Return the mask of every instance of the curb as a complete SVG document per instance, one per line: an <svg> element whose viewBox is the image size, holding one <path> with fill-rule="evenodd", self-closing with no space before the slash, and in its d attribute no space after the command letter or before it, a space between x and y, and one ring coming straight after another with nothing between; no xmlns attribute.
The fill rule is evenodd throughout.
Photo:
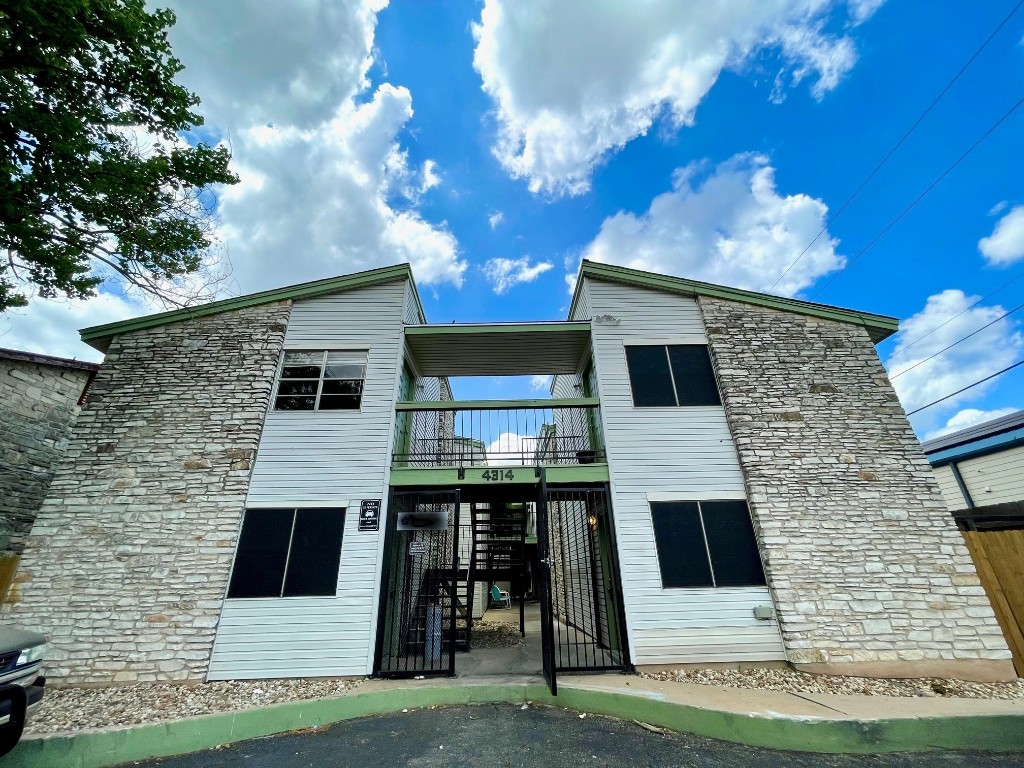
<svg viewBox="0 0 1024 768"><path fill-rule="evenodd" d="M987 715L877 720L829 720L816 718L733 713L671 703L643 696L571 687L561 687L558 697L552 697L544 685L485 685L408 688L352 693L332 698L302 701L109 731L95 731L74 735L24 739L5 759L3 768L105 768L135 761L207 750L220 745L307 728L321 727L349 719L441 705L532 702L644 722L682 732L758 747L824 753L867 753L965 749L989 751L1024 750L1024 715Z"/></svg>

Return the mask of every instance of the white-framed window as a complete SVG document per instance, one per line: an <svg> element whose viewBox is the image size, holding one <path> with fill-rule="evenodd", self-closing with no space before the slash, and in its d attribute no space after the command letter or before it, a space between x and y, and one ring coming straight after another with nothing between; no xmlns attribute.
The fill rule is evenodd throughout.
<svg viewBox="0 0 1024 768"><path fill-rule="evenodd" d="M364 351L286 350L284 354L274 401L274 409L291 411L308 410L356 410L360 408L368 354Z"/></svg>

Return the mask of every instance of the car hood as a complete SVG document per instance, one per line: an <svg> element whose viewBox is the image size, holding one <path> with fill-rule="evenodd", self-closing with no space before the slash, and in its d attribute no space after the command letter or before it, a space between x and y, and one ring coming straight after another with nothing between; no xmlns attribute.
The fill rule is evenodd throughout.
<svg viewBox="0 0 1024 768"><path fill-rule="evenodd" d="M0 625L0 654L4 654L42 644L46 642L46 638L41 634L16 628L6 625Z"/></svg>

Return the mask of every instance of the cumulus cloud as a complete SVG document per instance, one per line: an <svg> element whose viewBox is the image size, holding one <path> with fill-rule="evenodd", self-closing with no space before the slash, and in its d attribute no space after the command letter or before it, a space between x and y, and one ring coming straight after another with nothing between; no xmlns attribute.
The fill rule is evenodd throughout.
<svg viewBox="0 0 1024 768"><path fill-rule="evenodd" d="M496 229L504 220L504 213L500 211L496 211L488 215L488 222L492 230Z"/></svg>
<svg viewBox="0 0 1024 768"><path fill-rule="evenodd" d="M1019 409L1011 407L992 410L982 410L970 408L959 411L947 420L944 426L926 433L924 439L929 440L951 433L1016 413Z"/></svg>
<svg viewBox="0 0 1024 768"><path fill-rule="evenodd" d="M852 39L825 30L836 3L831 0L741 0L729 3L689 3L684 13L674 0L646 0L639 9L634 4L591 0L486 0L478 23L472 27L476 42L474 65L482 78L482 87L495 103L499 131L494 154L512 176L527 179L532 192L579 194L588 189L593 166L637 136L645 134L659 117L666 116L676 127L693 124L697 108L724 69L741 70L763 51L776 52L783 63L772 98L780 98L784 90L808 79L813 96L820 99L853 67L857 57ZM854 0L849 6L850 20L854 26L866 20L880 5L880 0Z"/></svg>
<svg viewBox="0 0 1024 768"><path fill-rule="evenodd" d="M488 445L486 450L487 464L492 465L520 465L528 462L534 457L539 443L537 437L522 435L515 433L501 433L496 439Z"/></svg>
<svg viewBox="0 0 1024 768"><path fill-rule="evenodd" d="M780 195L775 185L774 170L763 155L740 154L712 169L707 163L696 163L675 171L672 190L656 197L647 211L639 215L622 211L604 220L596 238L582 251L585 259L755 290L767 290L825 225L828 208L821 200L802 194ZM824 233L777 286L777 292L790 296L814 282L819 277L844 265L844 259L835 252L838 241ZM566 276L571 289L575 276Z"/></svg>
<svg viewBox="0 0 1024 768"><path fill-rule="evenodd" d="M1007 266L1024 258L1024 204L1012 208L998 221L991 235L980 239L978 243L979 250L986 258L989 263L996 266Z"/></svg>
<svg viewBox="0 0 1024 768"><path fill-rule="evenodd" d="M945 396L1006 367L1017 360L1024 349L1024 338L1019 329L1019 324L1011 318L1004 319L928 362L921 362L1004 314L1005 310L1000 305L969 307L980 297L965 295L962 290L948 289L929 297L923 309L901 323L894 351L887 363L889 373L904 408L910 411ZM934 413L924 412L920 419L935 419L937 414L978 399L999 382L993 380L947 401L936 408Z"/></svg>
<svg viewBox="0 0 1024 768"><path fill-rule="evenodd" d="M534 392L546 392L550 389L552 378L550 375L531 375L529 382L530 389Z"/></svg>
<svg viewBox="0 0 1024 768"><path fill-rule="evenodd" d="M244 292L408 261L420 283L461 285L466 263L460 258L457 241L444 224L426 221L415 208L419 196L442 182L433 159L411 169L398 136L413 115L410 91L384 82L370 93L367 74L372 63L376 13L388 4L383 0L344 3L310 0L296 4L271 4L250 0L240 3L210 3L199 0L172 0L179 22L170 34L175 52L187 67L180 79L200 95L209 130L230 140L234 167L242 182L220 192L221 234Z"/></svg>
<svg viewBox="0 0 1024 768"><path fill-rule="evenodd" d="M79 340L78 330L84 327L115 322L145 313L149 308L141 302L101 290L94 298L66 300L33 298L27 307L9 310L0 317L0 346L36 353L96 362L102 360L103 354Z"/></svg>
<svg viewBox="0 0 1024 768"><path fill-rule="evenodd" d="M483 266L484 273L491 282L495 294L503 294L517 284L531 282L545 272L553 268L553 264L549 262L539 262L532 265L528 256L517 259L495 258L488 260Z"/></svg>

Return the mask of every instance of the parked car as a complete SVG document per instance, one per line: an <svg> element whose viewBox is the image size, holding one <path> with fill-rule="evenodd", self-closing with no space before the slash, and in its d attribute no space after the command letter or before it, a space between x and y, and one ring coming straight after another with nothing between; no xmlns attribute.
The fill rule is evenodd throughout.
<svg viewBox="0 0 1024 768"><path fill-rule="evenodd" d="M0 625L0 757L11 751L19 740L27 720L40 706L44 694L45 678L40 674L45 650L45 637L39 634L7 626Z"/></svg>

